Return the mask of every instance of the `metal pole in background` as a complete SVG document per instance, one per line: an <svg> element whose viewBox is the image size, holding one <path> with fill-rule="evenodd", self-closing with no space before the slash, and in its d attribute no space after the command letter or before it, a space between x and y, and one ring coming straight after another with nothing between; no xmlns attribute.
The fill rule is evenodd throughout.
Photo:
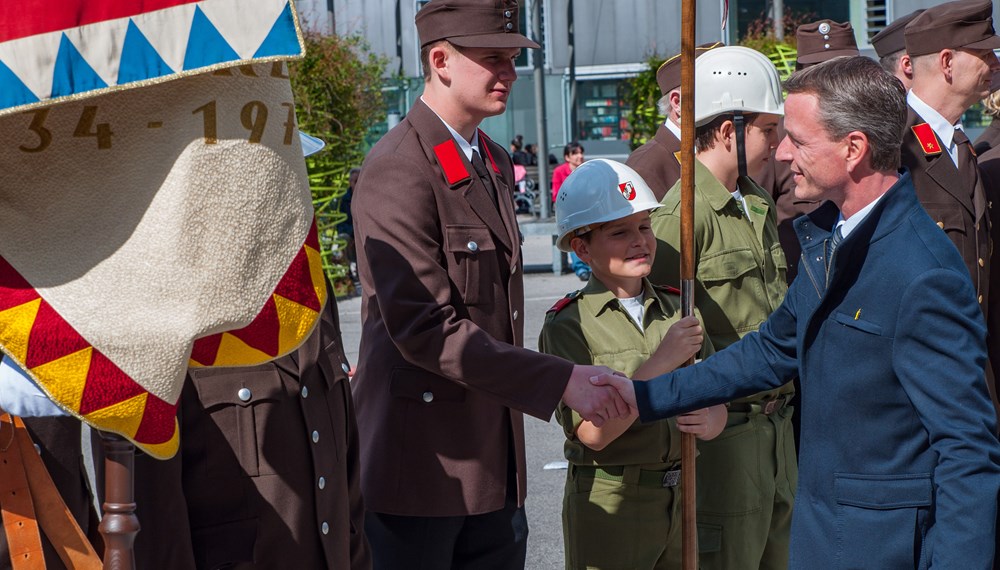
<svg viewBox="0 0 1000 570"><path fill-rule="evenodd" d="M777 41L782 43L784 40L784 15L783 0L773 0L773 17L774 34Z"/></svg>
<svg viewBox="0 0 1000 570"><path fill-rule="evenodd" d="M544 220L552 216L550 200L548 161L547 114L546 110L544 64L545 47L542 23L542 6L543 0L532 0L532 39L542 47L533 53L533 77L535 92L535 108L538 146L537 150L538 158L538 191L540 195L541 216Z"/></svg>
<svg viewBox="0 0 1000 570"><path fill-rule="evenodd" d="M576 65L575 54L575 41L574 0L568 0L567 5L567 35L569 60L568 61L569 83L570 141L576 141L580 139L578 120L577 97Z"/></svg>
<svg viewBox="0 0 1000 570"><path fill-rule="evenodd" d="M681 47L681 188L680 267L682 316L694 315L694 280L695 270L694 247L694 194L695 170L694 166L695 118L695 33L696 8L695 0L682 0ZM696 509L696 443L693 434L682 434L682 569L687 570L697 570L698 564ZM693 364L693 357L687 364Z"/></svg>

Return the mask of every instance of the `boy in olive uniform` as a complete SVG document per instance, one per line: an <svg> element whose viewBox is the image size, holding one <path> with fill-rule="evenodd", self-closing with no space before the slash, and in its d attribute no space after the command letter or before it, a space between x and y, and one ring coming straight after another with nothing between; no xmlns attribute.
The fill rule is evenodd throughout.
<svg viewBox="0 0 1000 570"><path fill-rule="evenodd" d="M721 47L703 54L695 63L696 96L695 111L697 159L695 163L695 304L704 317L704 328L715 349L720 351L759 327L782 302L787 291L785 259L779 242L774 201L747 174L756 175L771 157L777 142L776 129L784 108L777 70L764 55L744 47ZM726 430L713 442L699 442L697 485L699 560L704 570L744 568L783 569L787 567L791 514L797 475L791 408L785 406L795 390L791 381L780 388L731 402ZM659 248L650 279L655 284L675 285L679 283L680 192L669 192L651 220Z"/></svg>
<svg viewBox="0 0 1000 570"><path fill-rule="evenodd" d="M629 167L612 161L592 160L579 167L567 180L558 198L557 221L561 235L558 246L566 252L571 249L592 267L592 276L585 288L562 299L549 312L539 338L540 350L580 364L603 364L635 378L649 378L676 368L698 353L705 357L713 351L695 317L681 318L677 291L651 285L647 278L656 250L648 211L659 206L647 184ZM687 432L708 440L723 430L726 415L724 406L704 409L671 420L639 425L635 416L609 421L598 428L561 403L556 414L566 433L565 454L570 463L564 497L563 524L567 569L618 568L645 570L680 567L680 432Z"/></svg>

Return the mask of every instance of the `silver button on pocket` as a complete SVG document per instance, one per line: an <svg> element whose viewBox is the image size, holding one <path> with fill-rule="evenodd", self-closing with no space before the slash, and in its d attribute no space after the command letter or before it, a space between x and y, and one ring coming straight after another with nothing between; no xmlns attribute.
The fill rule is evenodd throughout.
<svg viewBox="0 0 1000 570"><path fill-rule="evenodd" d="M239 390L237 394L238 397L241 401L246 402L250 400L252 396L252 391L244 387Z"/></svg>

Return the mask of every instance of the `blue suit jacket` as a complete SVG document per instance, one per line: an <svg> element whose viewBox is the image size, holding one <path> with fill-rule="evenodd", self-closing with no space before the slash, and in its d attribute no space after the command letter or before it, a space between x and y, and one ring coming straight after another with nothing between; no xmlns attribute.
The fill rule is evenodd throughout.
<svg viewBox="0 0 1000 570"><path fill-rule="evenodd" d="M839 212L831 202L794 222L803 252L799 273L781 306L759 330L702 363L635 386L643 422L777 387L798 374L802 395L799 477L792 529L790 564L791 568L939 568L988 569L993 556L1000 469L1000 445L994 435L995 417L984 382L985 328L968 272L957 250L919 205L908 172L904 174L828 260L829 237Z"/></svg>

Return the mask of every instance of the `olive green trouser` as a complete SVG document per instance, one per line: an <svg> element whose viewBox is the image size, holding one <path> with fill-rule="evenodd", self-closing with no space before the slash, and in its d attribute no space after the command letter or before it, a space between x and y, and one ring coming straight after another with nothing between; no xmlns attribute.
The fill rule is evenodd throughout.
<svg viewBox="0 0 1000 570"><path fill-rule="evenodd" d="M752 569L783 570L787 568L790 529L797 476L797 466L791 418L793 411L789 406L770 414L730 411L727 427L716 439L698 442L697 477L697 514L700 569L705 570L735 570Z"/></svg>
<svg viewBox="0 0 1000 570"><path fill-rule="evenodd" d="M622 481L618 482L581 474L575 466L570 465L563 501L563 527L566 568L570 570L598 569L603 570L662 570L680 568L681 544L681 510L680 487L653 486L649 482L648 471L642 477L638 466L617 467L622 470ZM640 479L647 480L640 485Z"/></svg>

